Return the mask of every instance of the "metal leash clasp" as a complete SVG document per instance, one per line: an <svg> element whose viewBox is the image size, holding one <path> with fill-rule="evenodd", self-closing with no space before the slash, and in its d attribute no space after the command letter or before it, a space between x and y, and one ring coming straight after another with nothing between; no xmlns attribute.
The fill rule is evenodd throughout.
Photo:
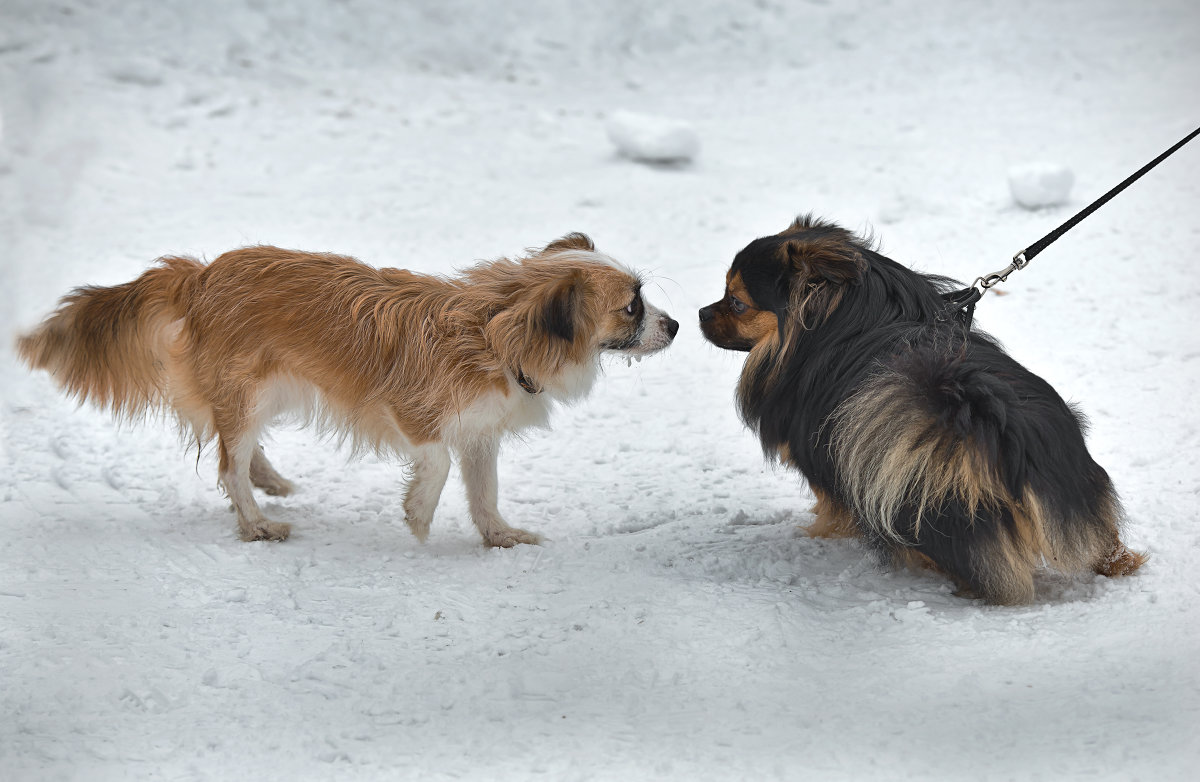
<svg viewBox="0 0 1200 782"><path fill-rule="evenodd" d="M1006 282L1008 278L1014 271L1024 269L1029 263L1025 256L1024 251L1015 255L1011 264L1003 269L977 278L972 285L980 289L981 294L1001 282Z"/></svg>
<svg viewBox="0 0 1200 782"><path fill-rule="evenodd" d="M1013 257L1012 263L1003 269L975 279L971 286L960 291L944 293L943 298L948 304L937 316L937 320L944 322L952 318L970 329L972 324L975 305L989 289L1001 282L1005 282L1010 274L1027 266L1029 262L1024 250Z"/></svg>

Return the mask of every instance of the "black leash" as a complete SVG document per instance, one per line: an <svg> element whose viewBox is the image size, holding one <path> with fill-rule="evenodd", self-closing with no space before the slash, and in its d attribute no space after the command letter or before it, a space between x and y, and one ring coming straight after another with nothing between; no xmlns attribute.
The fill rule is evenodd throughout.
<svg viewBox="0 0 1200 782"><path fill-rule="evenodd" d="M1006 268L978 278L967 288L942 295L948 305L938 320L954 319L969 328L973 318L975 305L990 288L1006 280L1012 272L1025 268L1032 259L1060 237L1113 198L1187 143L1200 134L1199 127L1177 143L1048 234L1013 257L1012 263Z"/></svg>

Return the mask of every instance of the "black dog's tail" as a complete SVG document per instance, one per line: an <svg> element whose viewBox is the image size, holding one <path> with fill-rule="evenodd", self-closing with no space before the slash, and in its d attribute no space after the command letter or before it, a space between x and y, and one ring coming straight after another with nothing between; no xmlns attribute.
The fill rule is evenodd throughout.
<svg viewBox="0 0 1200 782"><path fill-rule="evenodd" d="M868 538L903 559L914 550L990 602L1006 604L1028 602L1033 596L1033 572L1043 562L1063 571L1095 570L1110 576L1136 571L1146 557L1123 549L1119 539L1120 506L1108 475L1088 454L1083 437L1083 421L1047 383L1020 366L984 337L973 333L953 357L932 345L911 347L875 372L830 418L831 451L840 468L840 493L854 510Z"/></svg>

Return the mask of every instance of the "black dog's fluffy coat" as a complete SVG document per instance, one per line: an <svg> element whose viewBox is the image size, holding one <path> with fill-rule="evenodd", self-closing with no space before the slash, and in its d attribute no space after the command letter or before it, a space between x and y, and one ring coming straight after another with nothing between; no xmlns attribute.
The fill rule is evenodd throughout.
<svg viewBox="0 0 1200 782"><path fill-rule="evenodd" d="M759 434L766 453L779 456L804 474L818 499L814 534L858 534L895 561L930 565L950 575L964 591L1001 605L1028 602L1034 595L1033 572L1044 563L1064 571L1092 570L1111 576L1133 573L1146 557L1125 549L1119 538L1120 507L1109 476L1087 453L1083 418L1046 382L1009 357L992 337L951 320L939 320L949 279L917 273L874 251L868 242L833 224L803 215L781 234L757 239L737 254L729 272L725 297L700 311L701 329L717 346L750 351L737 392L742 419Z"/></svg>

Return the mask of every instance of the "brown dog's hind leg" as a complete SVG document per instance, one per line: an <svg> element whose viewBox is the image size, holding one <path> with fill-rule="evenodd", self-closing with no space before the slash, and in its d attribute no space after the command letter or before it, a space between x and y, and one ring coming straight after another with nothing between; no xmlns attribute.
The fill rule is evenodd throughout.
<svg viewBox="0 0 1200 782"><path fill-rule="evenodd" d="M291 528L289 524L273 522L266 518L254 499L250 477L251 464L257 445L256 438L244 433L238 438L226 434L218 422L219 448L219 480L231 502L237 515L239 537L245 541L268 540L282 541L288 538Z"/></svg>
<svg viewBox="0 0 1200 782"><path fill-rule="evenodd" d="M433 516L447 478L451 464L450 454L445 445L437 443L419 447L413 455L411 476L403 503L405 514L405 521L414 535L419 541L424 542L428 537Z"/></svg>
<svg viewBox="0 0 1200 782"><path fill-rule="evenodd" d="M249 467L249 477L252 484L256 487L264 490L268 495L277 496L289 496L295 489L295 485L277 472L265 455L263 447L260 443L255 449L252 455Z"/></svg>

